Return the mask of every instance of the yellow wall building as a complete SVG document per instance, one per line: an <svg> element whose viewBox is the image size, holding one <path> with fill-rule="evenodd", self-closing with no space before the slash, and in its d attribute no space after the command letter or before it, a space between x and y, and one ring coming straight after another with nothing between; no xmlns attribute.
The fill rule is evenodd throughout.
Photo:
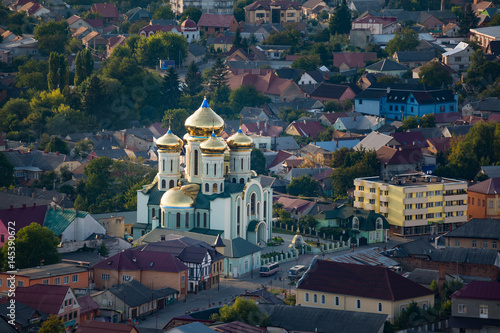
<svg viewBox="0 0 500 333"><path fill-rule="evenodd" d="M407 236L414 235L446 232L454 229L467 221L467 182L416 173L396 176L391 179L382 179L378 177L357 178L354 182L355 187L354 196L354 207L373 211L384 215L391 225L391 233Z"/></svg>
<svg viewBox="0 0 500 333"><path fill-rule="evenodd" d="M272 23L295 22L300 22L302 14L302 5L300 2L286 1L279 2L269 1L257 1L245 7L245 21L252 24L261 21L264 23Z"/></svg>
<svg viewBox="0 0 500 333"><path fill-rule="evenodd" d="M434 292L384 267L368 266L364 265L340 263L322 260L316 260L311 264L311 268L299 282L297 288L296 304L303 306L362 312L387 314L391 323L405 309L409 306L412 301L417 303L419 307L425 309L434 306Z"/></svg>

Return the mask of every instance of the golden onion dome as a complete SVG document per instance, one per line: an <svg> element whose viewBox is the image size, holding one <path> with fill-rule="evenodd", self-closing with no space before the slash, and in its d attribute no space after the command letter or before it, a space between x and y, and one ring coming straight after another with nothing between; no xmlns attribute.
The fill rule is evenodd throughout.
<svg viewBox="0 0 500 333"><path fill-rule="evenodd" d="M227 145L220 139L216 136L214 132L213 132L209 139L206 140L201 143L200 146L202 153L207 154L223 154L227 147Z"/></svg>
<svg viewBox="0 0 500 333"><path fill-rule="evenodd" d="M227 143L227 144L231 150L247 150L252 148L253 146L253 139L244 133L243 132L240 128L237 132L228 138Z"/></svg>
<svg viewBox="0 0 500 333"><path fill-rule="evenodd" d="M195 137L209 137L211 132L215 132L216 135L220 136L224 128L224 122L222 118L210 108L208 102L205 98L202 104L199 109L186 119L185 123L185 127L189 135Z"/></svg>
<svg viewBox="0 0 500 333"><path fill-rule="evenodd" d="M182 150L183 142L180 138L173 134L170 128L169 129L166 134L162 136L157 140L156 141L156 145L160 150L175 151L180 151Z"/></svg>
<svg viewBox="0 0 500 333"><path fill-rule="evenodd" d="M199 190L199 185L195 184L191 184L185 186L179 187L175 187L168 190L163 194L160 203L161 207L183 208L188 207L193 207Z"/></svg>

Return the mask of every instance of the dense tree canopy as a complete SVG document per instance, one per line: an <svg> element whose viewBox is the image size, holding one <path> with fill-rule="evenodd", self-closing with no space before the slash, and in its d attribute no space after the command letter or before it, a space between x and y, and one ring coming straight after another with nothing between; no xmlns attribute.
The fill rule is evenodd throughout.
<svg viewBox="0 0 500 333"><path fill-rule="evenodd" d="M196 23L198 23L199 19L201 18L202 12L199 8L193 7L187 7L181 15L180 19L178 20L181 22L185 21L188 17Z"/></svg>
<svg viewBox="0 0 500 333"><path fill-rule="evenodd" d="M203 80L202 75L198 66L197 66L194 61L188 66L185 77L185 86L183 90L184 93L190 96L198 95L203 89Z"/></svg>
<svg viewBox="0 0 500 333"><path fill-rule="evenodd" d="M225 322L240 321L247 324L264 326L268 324L269 320L268 316L263 314L259 309L256 303L252 300L246 299L242 297L237 297L233 304L234 305L225 305L219 309L219 313L216 313L211 316L212 320Z"/></svg>
<svg viewBox="0 0 500 333"><path fill-rule="evenodd" d="M94 62L91 53L89 49L86 49L79 52L78 53L75 60L75 70L74 85L77 86L81 84L86 78L91 76L93 72L94 66Z"/></svg>
<svg viewBox="0 0 500 333"><path fill-rule="evenodd" d="M309 175L303 175L297 178L293 178L289 185L287 187L287 192L292 195L298 196L311 197L319 196L321 193L321 187L319 182L315 180Z"/></svg>
<svg viewBox="0 0 500 333"><path fill-rule="evenodd" d="M422 66L419 73L419 83L424 84L431 87L442 88L447 88L453 83L453 79L451 73L443 67L441 63L437 61L432 61Z"/></svg>
<svg viewBox="0 0 500 333"><path fill-rule="evenodd" d="M160 6L154 11L152 19L174 19L175 17L175 15L172 10L170 5L163 5L161 6Z"/></svg>
<svg viewBox="0 0 500 333"><path fill-rule="evenodd" d="M148 37L143 37L138 40L137 48L135 53L140 64L147 66L154 66L158 64L158 59L163 60L169 60L167 59L175 60L176 65L179 66L183 62L187 55L187 39L183 36L182 36L169 32L161 33Z"/></svg>
<svg viewBox="0 0 500 333"><path fill-rule="evenodd" d="M4 187L8 187L14 184L14 168L13 164L9 161L4 153L0 152L0 188Z"/></svg>
<svg viewBox="0 0 500 333"><path fill-rule="evenodd" d="M251 152L251 169L255 171L258 175L266 174L266 162L265 157L261 150L254 147Z"/></svg>
<svg viewBox="0 0 500 333"><path fill-rule="evenodd" d="M230 104L231 108L234 112L239 113L243 107L247 106L250 107L254 107L262 105L270 101L268 97L261 93L257 91L253 85L246 86L241 86L231 92L229 99Z"/></svg>
<svg viewBox="0 0 500 333"><path fill-rule="evenodd" d="M69 28L68 24L65 19L58 22L52 21L42 24L35 28L34 32L35 38L38 42L39 51L44 55L48 55L52 52L56 52L62 54L65 52L65 47L69 40Z"/></svg>
<svg viewBox="0 0 500 333"><path fill-rule="evenodd" d="M409 28L402 28L396 32L394 37L387 43L385 50L389 55L393 55L396 51L414 51L419 44L419 39L418 34L416 31Z"/></svg>
<svg viewBox="0 0 500 333"><path fill-rule="evenodd" d="M476 28L479 21L479 19L474 12L472 8L472 4L468 2L465 6L463 11L459 17L457 22L459 27L459 33L461 36L465 36L470 30Z"/></svg>
<svg viewBox="0 0 500 333"><path fill-rule="evenodd" d="M349 34L352 26L351 19L351 10L349 9L345 0L342 1L334 10L333 14L330 16L329 27L330 32L332 35L337 34Z"/></svg>

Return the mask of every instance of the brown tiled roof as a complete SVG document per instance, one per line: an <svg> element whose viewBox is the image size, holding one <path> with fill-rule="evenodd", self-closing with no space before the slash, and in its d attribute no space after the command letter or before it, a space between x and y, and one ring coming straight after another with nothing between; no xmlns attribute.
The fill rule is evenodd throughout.
<svg viewBox="0 0 500 333"><path fill-rule="evenodd" d="M364 67L364 63L368 61L377 59L377 54L374 52L364 52L360 53L350 52L349 53L345 52L333 53L334 61L334 67L340 67L344 62L351 68L360 68Z"/></svg>
<svg viewBox="0 0 500 333"><path fill-rule="evenodd" d="M489 300L496 301L500 301L500 282L472 281L462 288L451 295L451 298L466 299Z"/></svg>
<svg viewBox="0 0 500 333"><path fill-rule="evenodd" d="M412 281L401 276L385 267L361 265L355 264L339 263L331 261L317 260L309 271L299 283L297 289L307 290L362 297L374 299L380 299L394 301L410 299L425 296L433 297L434 293L430 290Z"/></svg>
<svg viewBox="0 0 500 333"><path fill-rule="evenodd" d="M384 146L377 150L377 159L383 164L393 165L404 164L415 164L422 160L423 158L420 148L415 148L413 149L409 148L401 150L385 146Z"/></svg>
<svg viewBox="0 0 500 333"><path fill-rule="evenodd" d="M70 25L74 23L80 19L82 18L76 15L74 15L69 18L67 20L68 25Z"/></svg>
<svg viewBox="0 0 500 333"><path fill-rule="evenodd" d="M115 333L113 332L120 333L138 332L132 324L123 324L107 322L97 321L89 321L85 320L80 323L76 333Z"/></svg>
<svg viewBox="0 0 500 333"><path fill-rule="evenodd" d="M282 163L287 159L293 156L293 154L282 150L280 150L268 167L269 168L271 168L277 165Z"/></svg>
<svg viewBox="0 0 500 333"><path fill-rule="evenodd" d="M451 145L451 137L441 137L439 138L428 138L427 141L429 144L435 147L437 151L445 152Z"/></svg>
<svg viewBox="0 0 500 333"><path fill-rule="evenodd" d="M29 287L16 287L15 300L42 312L49 314L58 314L63 303L70 286L52 285L37 284Z"/></svg>
<svg viewBox="0 0 500 333"><path fill-rule="evenodd" d="M44 222L45 216L47 209L47 205L42 205L40 206L20 208L16 208L0 210L0 223L4 224L6 229L8 226L8 221L14 221L16 222L14 227L16 232L32 223L37 223L42 226Z"/></svg>
<svg viewBox="0 0 500 333"><path fill-rule="evenodd" d="M306 123L302 122L295 122L289 125L296 129L300 136L306 137L317 138L320 132L324 131L324 129L322 125L317 121L311 121Z"/></svg>
<svg viewBox="0 0 500 333"><path fill-rule="evenodd" d="M292 85L296 84L293 80L283 79L279 78L274 72L273 70L257 70L254 74L244 69L243 73L238 74L234 74L230 72L228 83L228 86L233 90L243 86L253 85L256 89L258 91L264 94L279 96L288 88ZM239 71L235 72L239 73Z"/></svg>
<svg viewBox="0 0 500 333"><path fill-rule="evenodd" d="M500 177L495 177L497 178L491 178L481 182L473 185L468 188L469 191L478 193L489 194L500 194Z"/></svg>
<svg viewBox="0 0 500 333"><path fill-rule="evenodd" d="M90 295L86 295L77 298L78 303L80 306L80 315L82 316L86 314L90 313L94 311L99 310L100 307L98 303L94 301L94 300Z"/></svg>
<svg viewBox="0 0 500 333"><path fill-rule="evenodd" d="M229 28L234 19L235 21L234 15L229 15L213 14L203 13L200 18L198 22L198 26L201 27L218 27Z"/></svg>
<svg viewBox="0 0 500 333"><path fill-rule="evenodd" d="M100 262L93 266L95 268L114 270L123 270L136 271L141 270L167 272L179 272L187 270L187 266L184 264L177 258L170 253L158 252L146 252L126 250Z"/></svg>
<svg viewBox="0 0 500 333"><path fill-rule="evenodd" d="M276 201L279 203L283 205L283 209L290 211L293 209L297 210L298 212L302 212L304 211L312 205L316 204L315 203L307 200L291 198L286 197L282 196Z"/></svg>
<svg viewBox="0 0 500 333"><path fill-rule="evenodd" d="M117 9L115 5L114 4L105 2L106 3L95 3L92 7L92 12L96 12L98 13L105 18L114 18L118 19L119 18L119 14Z"/></svg>
<svg viewBox="0 0 500 333"><path fill-rule="evenodd" d="M318 97L323 98L340 99L344 94L350 87L346 85L332 84L322 82L313 92L311 92L310 96L314 98Z"/></svg>
<svg viewBox="0 0 500 333"><path fill-rule="evenodd" d="M295 9L299 10L302 8L302 4L300 2L284 1L257 1L243 8L247 11L252 11L260 9L270 10L271 5L272 6L280 6L282 10L283 9L287 9L291 7L295 8Z"/></svg>

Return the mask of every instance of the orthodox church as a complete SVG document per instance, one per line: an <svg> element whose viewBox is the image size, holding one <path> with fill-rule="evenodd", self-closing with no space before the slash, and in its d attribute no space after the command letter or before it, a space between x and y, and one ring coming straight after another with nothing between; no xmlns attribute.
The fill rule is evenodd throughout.
<svg viewBox="0 0 500 333"><path fill-rule="evenodd" d="M240 237L254 243L265 243L271 238L272 200L273 195L271 187L263 187L258 176L251 168L251 151L254 141L240 130L231 136L224 142L220 136L224 128L224 120L212 110L206 98L199 109L186 119L185 126L187 132L182 141L169 129L167 133L155 141L158 151L158 172L152 184L143 187L137 194L137 224L133 226L134 239L157 227L214 235L219 235L223 238L230 239ZM185 167L181 166L181 152L184 145L185 151Z"/></svg>

